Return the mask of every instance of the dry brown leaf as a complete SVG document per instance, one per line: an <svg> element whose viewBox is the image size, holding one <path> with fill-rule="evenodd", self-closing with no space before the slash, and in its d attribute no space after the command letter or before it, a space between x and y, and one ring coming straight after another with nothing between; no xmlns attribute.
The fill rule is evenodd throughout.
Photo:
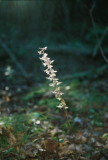
<svg viewBox="0 0 108 160"><path fill-rule="evenodd" d="M104 149L108 149L108 145L107 143L104 147Z"/></svg>
<svg viewBox="0 0 108 160"><path fill-rule="evenodd" d="M51 136L54 136L59 134L62 133L62 129L61 131L58 127L55 127L54 129L49 132L51 132Z"/></svg>
<svg viewBox="0 0 108 160"><path fill-rule="evenodd" d="M99 160L100 158L100 152L98 151L94 151L92 157L93 160Z"/></svg>
<svg viewBox="0 0 108 160"><path fill-rule="evenodd" d="M14 135L10 132L8 135L8 142L10 145L14 145L16 143L16 139Z"/></svg>
<svg viewBox="0 0 108 160"><path fill-rule="evenodd" d="M101 143L97 141L95 144L95 146L100 148L101 147L104 145L102 144Z"/></svg>
<svg viewBox="0 0 108 160"><path fill-rule="evenodd" d="M83 136L83 132L79 131L76 133L76 137L79 138L79 137Z"/></svg>
<svg viewBox="0 0 108 160"><path fill-rule="evenodd" d="M82 145L75 145L76 151L80 153L83 153L83 149Z"/></svg>
<svg viewBox="0 0 108 160"><path fill-rule="evenodd" d="M96 141L97 140L93 137L91 137L89 141L91 144L95 143Z"/></svg>
<svg viewBox="0 0 108 160"><path fill-rule="evenodd" d="M2 125L0 127L0 135L4 134L3 133L3 131L5 127Z"/></svg>
<svg viewBox="0 0 108 160"><path fill-rule="evenodd" d="M54 141L50 139L43 141L44 148L49 152L53 152L58 151L59 147L59 142L58 141Z"/></svg>
<svg viewBox="0 0 108 160"><path fill-rule="evenodd" d="M13 132L13 131L12 127L8 126L10 127L0 126L0 134L7 137L8 142L11 146L12 145L16 143L16 139L12 132Z"/></svg>
<svg viewBox="0 0 108 160"><path fill-rule="evenodd" d="M68 146L69 151L70 150L74 150L72 151L76 150L75 144L72 144Z"/></svg>
<svg viewBox="0 0 108 160"><path fill-rule="evenodd" d="M20 132L22 133L18 133L17 136L17 141L21 141L22 137L23 139L24 133Z"/></svg>
<svg viewBox="0 0 108 160"><path fill-rule="evenodd" d="M86 143L87 139L83 134L83 133L79 131L79 133L78 131L75 137L75 142L78 144Z"/></svg>
<svg viewBox="0 0 108 160"><path fill-rule="evenodd" d="M84 157L80 156L79 159L80 160L88 160Z"/></svg>
<svg viewBox="0 0 108 160"><path fill-rule="evenodd" d="M10 96L6 96L5 98L6 102L10 102L11 101L11 97Z"/></svg>

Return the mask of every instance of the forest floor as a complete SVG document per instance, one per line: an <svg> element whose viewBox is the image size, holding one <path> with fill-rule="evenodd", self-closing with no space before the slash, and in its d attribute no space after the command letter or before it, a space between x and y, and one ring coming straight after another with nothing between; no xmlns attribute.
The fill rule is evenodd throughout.
<svg viewBox="0 0 108 160"><path fill-rule="evenodd" d="M58 103L57 101L51 92L51 88L49 87L48 83L43 83L32 87L25 85L12 85L11 87L7 84L1 88L0 93L0 115L0 160L92 160L108 160L108 85L107 80L100 78L96 78L92 80L86 79L71 79L61 86L64 93L64 97L69 107L68 111L68 117L66 116L64 111L56 108Z"/></svg>

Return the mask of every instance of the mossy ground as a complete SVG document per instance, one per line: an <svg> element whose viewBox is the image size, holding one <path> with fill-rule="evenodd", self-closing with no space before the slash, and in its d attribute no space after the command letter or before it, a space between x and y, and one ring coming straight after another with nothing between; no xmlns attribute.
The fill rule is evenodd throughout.
<svg viewBox="0 0 108 160"><path fill-rule="evenodd" d="M107 115L108 111L107 104L108 89L107 86L106 81L97 81L81 80L76 79L68 81L62 85L62 89L64 93L64 98L69 106L68 113L68 122L65 114L63 110L56 109L58 102L52 94L51 89L48 85L48 82L35 88L29 89L26 93L24 92L19 96L17 101L18 103L15 112L11 106L8 115L4 110L0 120L0 150L1 160L13 160L13 157L20 160L27 159L41 159L45 156L47 160L48 156L43 154L45 147L42 142L50 144L49 140L50 138L52 147L55 151L56 155L58 154L56 149L58 144L63 147L62 144L64 145L67 139L67 135L71 137L76 136L80 133L83 138L84 134L86 129L88 133L91 132L91 137L93 138L93 134L97 132L101 138L94 140L101 143L100 151L98 148L98 152L103 150L101 145L107 145L105 142L101 142L100 140L104 134L108 134L107 123ZM87 157L91 158L93 153L93 147L90 143L91 150L83 152L78 156L87 158ZM10 98L9 102L3 103L8 106L15 100ZM52 152L50 154L52 159L57 159ZM50 152L47 145L46 154ZM60 155L59 153L58 157L64 156L65 160L66 155ZM67 157L71 157L68 154L67 152ZM21 106L18 108L19 104ZM72 142L70 143L69 146L70 146ZM53 147L56 146L56 148ZM75 152L74 150L74 156Z"/></svg>

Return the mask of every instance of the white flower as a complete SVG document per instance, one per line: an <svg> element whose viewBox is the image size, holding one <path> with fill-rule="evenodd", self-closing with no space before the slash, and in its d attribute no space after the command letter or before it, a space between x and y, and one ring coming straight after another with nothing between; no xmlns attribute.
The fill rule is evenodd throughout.
<svg viewBox="0 0 108 160"><path fill-rule="evenodd" d="M48 54L44 53L43 57L47 57Z"/></svg>
<svg viewBox="0 0 108 160"><path fill-rule="evenodd" d="M53 77L47 77L45 78L51 81L53 80Z"/></svg>
<svg viewBox="0 0 108 160"><path fill-rule="evenodd" d="M0 122L0 125L4 125L4 122Z"/></svg>
<svg viewBox="0 0 108 160"><path fill-rule="evenodd" d="M49 64L51 64L55 61L53 60L49 62L51 63Z"/></svg>
<svg viewBox="0 0 108 160"><path fill-rule="evenodd" d="M43 53L40 51L37 52L41 55Z"/></svg>
<svg viewBox="0 0 108 160"><path fill-rule="evenodd" d="M43 48L38 48L41 49L41 51L47 50L47 46Z"/></svg>
<svg viewBox="0 0 108 160"><path fill-rule="evenodd" d="M60 101L62 99L58 97L56 98Z"/></svg>
<svg viewBox="0 0 108 160"><path fill-rule="evenodd" d="M47 57L44 56L40 58L41 60L46 61L47 61Z"/></svg>
<svg viewBox="0 0 108 160"><path fill-rule="evenodd" d="M36 124L40 124L41 123L39 119L38 121L37 119Z"/></svg>
<svg viewBox="0 0 108 160"><path fill-rule="evenodd" d="M57 82L57 85L59 85L63 82Z"/></svg>
<svg viewBox="0 0 108 160"><path fill-rule="evenodd" d="M56 70L52 70L52 72L56 73L57 71Z"/></svg>
<svg viewBox="0 0 108 160"><path fill-rule="evenodd" d="M56 85L53 83L51 83L48 85L54 87Z"/></svg>
<svg viewBox="0 0 108 160"><path fill-rule="evenodd" d="M65 89L66 90L70 90L71 87L70 86L66 86Z"/></svg>
<svg viewBox="0 0 108 160"><path fill-rule="evenodd" d="M52 69L53 66L49 64L48 63L48 67L47 65L48 69Z"/></svg>
<svg viewBox="0 0 108 160"><path fill-rule="evenodd" d="M51 86L56 88L55 89L53 92L55 96L60 102L60 103L57 107L61 109L62 108L68 109L67 108L69 107L67 107L65 102L63 98L62 99L62 95L65 94L61 92L61 88L59 86L61 83L57 77L56 79L56 73L57 71L53 69L53 65L52 65L54 61L55 60L50 60L50 58L49 58L47 53L45 53L45 50L48 48L47 47L41 48L40 47L40 51L37 52L41 55L43 56L40 58L44 67L45 67L47 68L43 71L49 76L45 78L49 80L53 83L48 84Z"/></svg>
<svg viewBox="0 0 108 160"><path fill-rule="evenodd" d="M67 105L65 108L66 109L68 109Z"/></svg>
<svg viewBox="0 0 108 160"><path fill-rule="evenodd" d="M50 74L50 70L47 69L43 71L46 72L44 73Z"/></svg>
<svg viewBox="0 0 108 160"><path fill-rule="evenodd" d="M51 74L58 72L52 69L51 70Z"/></svg>
<svg viewBox="0 0 108 160"><path fill-rule="evenodd" d="M46 68L46 63L42 63L43 64Z"/></svg>
<svg viewBox="0 0 108 160"><path fill-rule="evenodd" d="M56 78L53 80L56 82L58 82L58 79Z"/></svg>
<svg viewBox="0 0 108 160"><path fill-rule="evenodd" d="M45 49L43 50L47 50L47 46L43 48Z"/></svg>
<svg viewBox="0 0 108 160"><path fill-rule="evenodd" d="M60 109L64 107L62 105L58 105L58 106L56 107Z"/></svg>

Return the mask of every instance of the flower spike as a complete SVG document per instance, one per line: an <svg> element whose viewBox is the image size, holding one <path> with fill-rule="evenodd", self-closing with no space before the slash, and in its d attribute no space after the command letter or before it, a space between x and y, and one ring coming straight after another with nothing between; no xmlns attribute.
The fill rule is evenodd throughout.
<svg viewBox="0 0 108 160"><path fill-rule="evenodd" d="M47 47L43 47L45 48L39 48L40 50L38 51L39 55L42 55L42 57L40 57L40 61L41 60L44 67L45 67L47 68L43 71L49 76L45 78L51 81L51 83L49 84L51 87L55 87L55 91L54 89L53 93L57 99L58 99L60 103L57 107L60 109L62 108L67 109L68 107L66 105L65 101L62 97L63 94L65 94L61 92L61 90L60 86L61 82L60 83L58 78L56 78L56 73L57 71L53 69L53 65L52 65L54 61L55 60L50 60L50 58L49 58L47 53L45 53L45 50L47 50Z"/></svg>

